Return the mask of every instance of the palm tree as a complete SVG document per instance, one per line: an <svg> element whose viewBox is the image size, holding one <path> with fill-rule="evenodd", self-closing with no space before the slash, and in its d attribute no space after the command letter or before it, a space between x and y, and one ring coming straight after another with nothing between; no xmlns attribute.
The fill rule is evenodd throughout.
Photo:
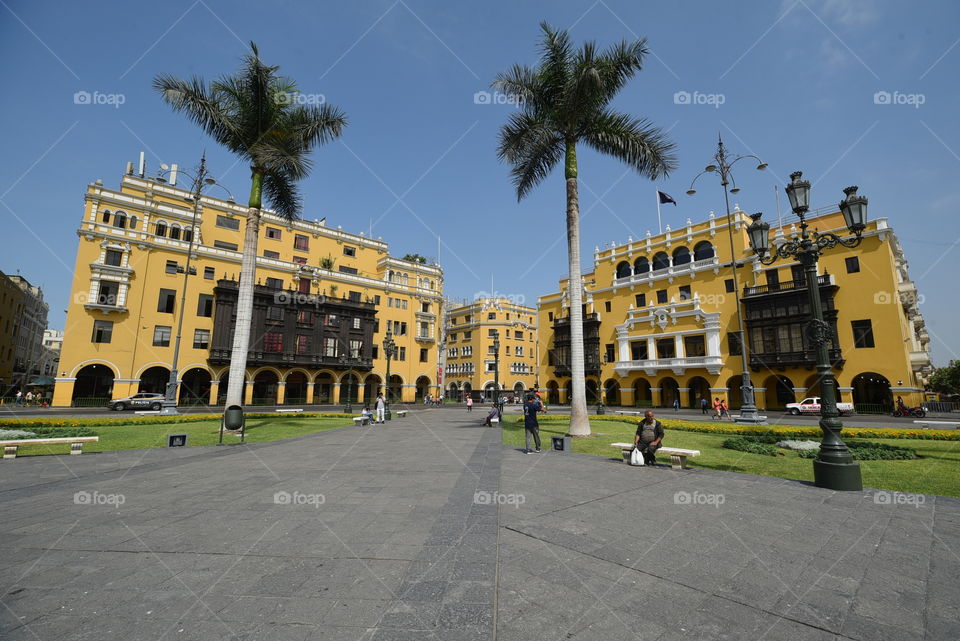
<svg viewBox="0 0 960 641"><path fill-rule="evenodd" d="M328 104L312 105L299 104L297 85L293 80L277 75L278 67L264 65L255 44L251 42L251 53L244 56L242 67L236 75L221 77L208 85L197 76L187 81L167 75L158 75L152 85L175 111L183 112L215 140L250 164L252 178L244 240L235 329L233 339L227 396L227 405L242 405L252 315L258 237L263 194L275 213L290 220L297 218L302 204L295 182L307 176L312 164L309 157L312 148L338 138L346 124L346 117L339 109Z"/></svg>
<svg viewBox="0 0 960 641"><path fill-rule="evenodd" d="M522 106L501 129L498 156L512 165L511 175L519 201L549 175L557 163L564 162L566 185L566 216L569 262L568 284L572 387L570 436L590 436L590 426L586 406L585 389L579 220L577 144L581 142L599 152L621 160L642 175L654 179L663 177L676 167L673 146L664 132L648 122L611 109L610 102L631 77L642 68L642 61L648 50L643 39L630 43L624 41L600 53L593 42L587 42L578 50L573 49L568 32L555 30L545 22L540 25L543 32L541 60L535 69L520 64L498 75L492 86L513 97Z"/></svg>

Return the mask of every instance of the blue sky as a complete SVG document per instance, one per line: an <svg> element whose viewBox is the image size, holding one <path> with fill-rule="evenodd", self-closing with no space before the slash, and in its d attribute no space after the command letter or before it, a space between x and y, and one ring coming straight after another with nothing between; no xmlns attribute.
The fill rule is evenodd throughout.
<svg viewBox="0 0 960 641"><path fill-rule="evenodd" d="M956 273L960 259L960 187L960 131L957 124L960 5L948 0L918 3L859 0L645 3L629 1L443 2L436 0L384 0L344 3L175 1L146 4L119 2L74 3L0 0L0 45L7 85L0 107L7 125L0 163L0 209L5 235L0 267L43 286L51 306L50 327L63 327L85 185L98 178L115 188L126 163L145 150L151 175L160 162L194 165L205 148L211 171L243 201L249 186L247 171L183 117L172 112L150 88L156 73L212 77L235 70L249 40L257 41L263 58L297 80L303 94L317 94L346 111L351 122L342 139L317 151L312 176L303 183L306 219L327 216L329 224L384 237L395 255L414 251L433 257L440 251L449 297L464 298L491 291L534 299L555 288L566 269L563 180L559 170L520 204L495 153L498 130L513 106L475 103L475 92L487 90L496 73L516 62L535 62L540 20L570 29L575 42L593 38L601 44L644 36L652 49L644 69L619 96L617 107L668 128L677 148L680 169L656 185L585 149L580 155L583 248L588 269L593 247L656 230L655 187L674 195L680 205L663 207L665 224L701 219L724 206L719 184L701 181L695 197L684 194L692 178L709 162L719 131L733 152L758 154L771 164L762 174L745 162L735 176L743 191L734 198L744 210L776 213L774 190L797 168L814 182L813 206L838 203L844 186L856 183L870 199L870 218L888 217L902 241L921 294L936 365L958 357ZM74 94L85 91L101 101L124 104L75 104Z"/></svg>

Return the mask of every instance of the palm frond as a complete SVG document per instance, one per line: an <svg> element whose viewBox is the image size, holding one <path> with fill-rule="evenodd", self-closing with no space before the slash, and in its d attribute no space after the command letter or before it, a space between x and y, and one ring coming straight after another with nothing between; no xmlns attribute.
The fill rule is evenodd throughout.
<svg viewBox="0 0 960 641"><path fill-rule="evenodd" d="M676 168L675 146L668 138L666 133L646 120L637 119L625 114L607 110L595 115L587 125L582 133L581 138L586 144L597 151L614 157L633 167L639 173L653 180L663 178Z"/></svg>
<svg viewBox="0 0 960 641"><path fill-rule="evenodd" d="M209 135L219 142L224 143L233 132L232 123L225 105L219 100L216 92L209 90L202 79L193 76L188 82L167 74L160 74L153 80L153 87L174 110L185 114Z"/></svg>
<svg viewBox="0 0 960 641"><path fill-rule="evenodd" d="M512 181L516 188L518 200L522 200L529 192L547 176L563 157L564 149L563 139L549 123L536 120L528 111L511 115L510 122L502 127L498 155L512 165L511 173Z"/></svg>
<svg viewBox="0 0 960 641"><path fill-rule="evenodd" d="M263 190L270 208L280 216L290 220L297 218L302 208L302 199L293 179L284 173L265 173L263 183Z"/></svg>

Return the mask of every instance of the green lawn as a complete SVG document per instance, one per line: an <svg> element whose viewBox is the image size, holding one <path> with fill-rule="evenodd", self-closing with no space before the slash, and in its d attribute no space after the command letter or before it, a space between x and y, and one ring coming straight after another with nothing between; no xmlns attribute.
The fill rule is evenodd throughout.
<svg viewBox="0 0 960 641"><path fill-rule="evenodd" d="M960 497L960 441L948 441L905 439L886 440L857 438L857 440L875 440L914 449L920 458L907 461L860 461L864 486L886 490ZM687 459L690 467L746 473L809 481L813 480L812 459L800 459L795 452L784 450L785 456L775 457L746 453L722 448L721 443L730 436L671 430L667 426L664 446L701 450L700 456ZM615 442L632 442L636 427L634 422L596 421L592 424L593 437L572 439L573 452L619 458L620 454L608 445ZM550 448L550 437L564 435L568 430L568 422L542 422L539 429L545 450ZM508 421L503 426L503 440L505 444L523 446L524 436L521 424Z"/></svg>
<svg viewBox="0 0 960 641"><path fill-rule="evenodd" d="M159 448L166 447L166 434L188 434L188 445L215 445L219 438L219 420L172 424L110 425L89 425L100 437L99 442L84 444L84 453L134 449ZM354 423L350 418L336 417L300 418L280 416L260 418L247 418L246 442L266 442L345 427ZM69 452L69 444L59 445L31 445L18 447L18 456L50 454L64 454ZM225 432L224 443L239 443L239 437Z"/></svg>

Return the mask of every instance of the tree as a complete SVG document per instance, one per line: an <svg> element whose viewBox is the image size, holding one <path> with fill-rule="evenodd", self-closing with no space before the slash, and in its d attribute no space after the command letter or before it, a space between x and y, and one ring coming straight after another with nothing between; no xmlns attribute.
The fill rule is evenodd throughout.
<svg viewBox="0 0 960 641"><path fill-rule="evenodd" d="M648 52L644 38L631 43L624 41L602 52L591 41L574 51L567 31L557 31L545 22L540 24L543 34L540 61L536 68L518 65L499 75L492 86L514 98L522 106L501 129L498 153L500 159L512 165L511 174L519 201L548 176L557 164L564 162L566 189L566 217L568 248L572 392L570 436L590 436L590 426L586 408L582 311L577 146L580 142L601 153L617 158L651 180L663 177L676 167L673 146L664 132L650 123L612 109L609 104L630 78L642 69L643 58Z"/></svg>
<svg viewBox="0 0 960 641"><path fill-rule="evenodd" d="M307 176L312 165L309 155L314 147L338 138L346 124L346 117L339 109L326 103L318 106L300 104L297 86L293 80L277 75L278 67L264 65L255 44L251 42L251 53L244 56L242 67L236 75L221 77L208 85L199 77L183 80L162 73L154 79L153 86L175 111L184 113L216 141L249 163L252 178L244 240L234 337L232 346L227 405L242 404L252 316L258 236L263 195L275 213L290 220L297 217L302 205L295 182Z"/></svg>
<svg viewBox="0 0 960 641"><path fill-rule="evenodd" d="M414 253L409 253L403 256L402 260L422 264L426 264L428 260L424 256Z"/></svg>
<svg viewBox="0 0 960 641"><path fill-rule="evenodd" d="M947 367L937 368L929 380L929 388L938 393L949 395L953 395L960 394L960 361L950 361Z"/></svg>

